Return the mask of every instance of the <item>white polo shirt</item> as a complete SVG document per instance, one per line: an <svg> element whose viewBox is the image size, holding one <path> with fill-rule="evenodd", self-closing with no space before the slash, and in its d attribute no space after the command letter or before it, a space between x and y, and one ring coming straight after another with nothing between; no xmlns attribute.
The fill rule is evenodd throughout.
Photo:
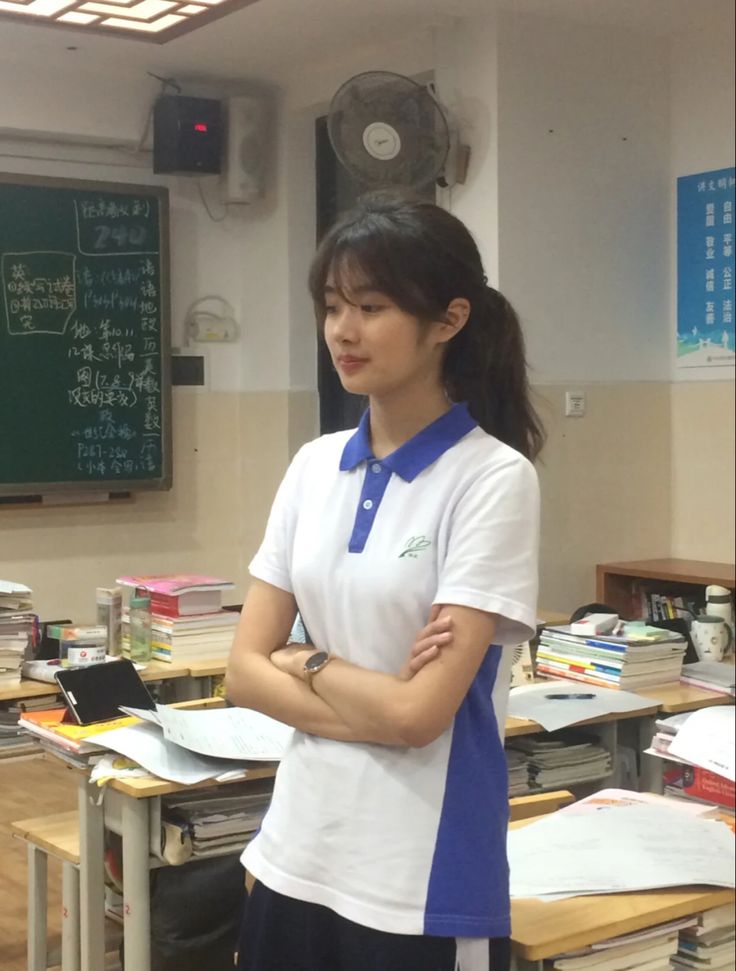
<svg viewBox="0 0 736 971"><path fill-rule="evenodd" d="M503 738L512 652L499 649L529 639L535 630L536 612L539 498L536 474L531 462L478 427L461 403L381 461L371 455L368 413L356 431L326 435L304 446L294 458L276 495L262 546L250 566L251 575L294 594L313 644L360 666L389 673L399 672L434 603L465 605L499 615L497 635L452 724L434 742L422 748L339 742L297 731L280 766L271 805L260 830L243 854L243 863L263 884L284 895L324 905L354 922L388 932L463 937L502 937L510 933L506 839L508 800Z"/></svg>

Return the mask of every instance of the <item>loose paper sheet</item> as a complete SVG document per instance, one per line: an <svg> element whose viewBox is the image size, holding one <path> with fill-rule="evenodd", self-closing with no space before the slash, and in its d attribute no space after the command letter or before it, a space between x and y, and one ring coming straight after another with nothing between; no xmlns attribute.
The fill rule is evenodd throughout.
<svg viewBox="0 0 736 971"><path fill-rule="evenodd" d="M511 896L516 897L533 897L541 895L574 895L619 892L695 884L734 887L734 838L729 828L720 822L695 818L668 808L627 806L589 814L555 813L525 827L509 831L508 852L511 874Z"/></svg>
<svg viewBox="0 0 736 971"><path fill-rule="evenodd" d="M514 688L510 694L508 710L509 716L537 721L547 732L572 725L578 722L616 712L636 711L654 707L655 703L649 698L644 698L630 692L598 687L568 680L551 680L544 683ZM551 699L546 696L555 695L580 695L593 697L574 697L567 699Z"/></svg>
<svg viewBox="0 0 736 971"><path fill-rule="evenodd" d="M154 775L165 780L186 785L198 783L213 778L217 778L224 773L237 767L229 760L208 758L166 741L159 727L149 724L139 724L102 733L94 737L94 744L120 753L135 761Z"/></svg>
<svg viewBox="0 0 736 971"><path fill-rule="evenodd" d="M293 735L293 728L253 710L234 707L197 710L175 708L158 704L155 713L129 708L124 711L160 725L167 740L194 752L219 758L253 761L277 761L282 758L287 745Z"/></svg>
<svg viewBox="0 0 736 971"><path fill-rule="evenodd" d="M676 735L669 747L668 754L709 770L732 781L736 781L735 750L736 709L732 706L714 706L691 713Z"/></svg>

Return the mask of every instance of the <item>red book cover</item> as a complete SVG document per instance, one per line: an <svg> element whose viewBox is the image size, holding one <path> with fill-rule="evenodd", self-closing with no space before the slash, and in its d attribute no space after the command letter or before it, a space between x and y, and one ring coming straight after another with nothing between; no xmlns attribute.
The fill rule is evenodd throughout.
<svg viewBox="0 0 736 971"><path fill-rule="evenodd" d="M732 809L736 809L736 784L728 779L699 766L679 765L665 773L665 783L681 785L683 792L687 795Z"/></svg>

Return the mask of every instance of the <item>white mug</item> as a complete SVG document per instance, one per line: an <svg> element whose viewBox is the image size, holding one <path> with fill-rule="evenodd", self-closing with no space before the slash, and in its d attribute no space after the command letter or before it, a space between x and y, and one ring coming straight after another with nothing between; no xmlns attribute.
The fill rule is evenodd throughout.
<svg viewBox="0 0 736 971"><path fill-rule="evenodd" d="M691 630L691 637L697 654L700 661L721 661L731 645L733 634L729 625L720 616L703 615L695 618L692 623Z"/></svg>

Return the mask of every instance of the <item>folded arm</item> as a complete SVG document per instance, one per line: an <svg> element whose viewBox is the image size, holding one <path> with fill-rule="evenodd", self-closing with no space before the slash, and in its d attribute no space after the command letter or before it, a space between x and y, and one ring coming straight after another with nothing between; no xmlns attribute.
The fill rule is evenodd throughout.
<svg viewBox="0 0 736 971"><path fill-rule="evenodd" d="M229 661L226 683L228 697L236 704L254 708L306 732L337 740L374 742L388 745L422 747L437 738L450 724L471 685L492 640L496 624L496 616L475 609L454 605L434 609L429 627L432 637L418 638L403 669L397 676L369 670L334 657L309 683L303 669L306 658L315 650L312 646L293 645L284 648L297 611L293 595L256 579L248 594Z"/></svg>

